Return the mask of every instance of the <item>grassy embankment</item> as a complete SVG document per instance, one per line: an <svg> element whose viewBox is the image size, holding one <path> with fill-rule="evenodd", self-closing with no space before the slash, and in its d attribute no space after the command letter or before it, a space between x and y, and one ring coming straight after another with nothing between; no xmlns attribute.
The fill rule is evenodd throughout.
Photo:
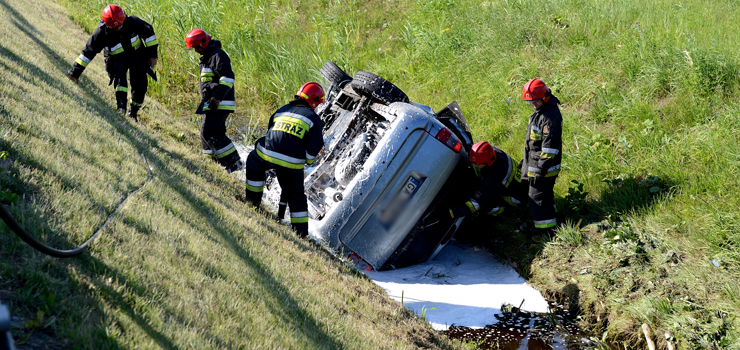
<svg viewBox="0 0 740 350"><path fill-rule="evenodd" d="M41 255L15 237L4 224L0 224L0 298L13 314L13 333L19 348L83 349L150 348L183 349L303 349L456 348L398 303L392 302L374 284L263 215L258 214L240 202L244 187L214 163L199 154L190 125L177 119L158 103L147 99L143 122L136 124L116 114L113 94L99 58L86 71L78 86L66 79L66 73L88 36L72 23L61 6L45 0L5 0L0 3L0 97L0 187L3 202L27 230L52 246L68 249L81 243L91 235L126 196L144 183L148 175L139 153L145 153L154 176L142 191L132 197L92 247L80 257L62 260Z"/></svg>
<svg viewBox="0 0 740 350"><path fill-rule="evenodd" d="M523 221L511 216L476 237L516 264L520 270L547 293L560 296L581 307L585 328L630 347L644 346L638 326L646 322L659 334L670 331L680 347L738 348L737 312L740 308L738 274L740 231L738 149L739 74L738 8L734 2L621 0L479 1L462 0L341 2L263 2L240 0L224 2L134 1L123 3L128 10L154 23L167 53L162 67L171 84L157 87L160 98L184 117L194 104L194 60L181 49L183 35L194 26L201 26L223 39L235 62L241 121L234 124L263 125L267 115L306 79L321 79L316 70L330 58L352 74L358 70L371 70L399 85L412 99L439 108L453 100L459 101L470 122L475 138L488 140L520 158L529 107L519 103L521 87L531 76L544 79L564 103L564 170L556 187L559 207L572 224L550 243L530 245L517 232ZM75 18L90 27L105 3L64 0L76 8ZM581 230L573 228L580 217L586 221Z"/></svg>

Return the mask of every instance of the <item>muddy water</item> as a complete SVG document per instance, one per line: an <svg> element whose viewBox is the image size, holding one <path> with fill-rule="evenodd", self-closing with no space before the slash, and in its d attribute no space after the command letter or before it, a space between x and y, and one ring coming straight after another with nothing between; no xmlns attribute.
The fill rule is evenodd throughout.
<svg viewBox="0 0 740 350"><path fill-rule="evenodd" d="M477 344L480 349L491 349L514 350L526 349L537 350L564 349L574 350L583 349L592 349L598 345L586 336L575 324L575 317L558 305L550 302L551 313L538 313L522 311L513 306L510 311L495 315L497 322L482 328L475 328L452 326L447 330L441 332L450 338Z"/></svg>

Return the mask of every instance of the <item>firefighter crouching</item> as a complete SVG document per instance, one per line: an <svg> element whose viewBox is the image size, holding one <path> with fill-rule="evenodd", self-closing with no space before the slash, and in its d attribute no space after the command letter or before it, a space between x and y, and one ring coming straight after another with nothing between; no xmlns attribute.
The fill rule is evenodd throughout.
<svg viewBox="0 0 740 350"><path fill-rule="evenodd" d="M235 95L233 85L236 78L232 70L229 56L222 50L220 41L214 39L203 30L197 28L190 31L185 38L186 49L193 49L202 56L200 60L200 91L202 100L195 114L204 114L201 126L200 136L203 153L211 156L230 173L243 169L244 165L234 144L226 135L226 128L225 123L230 113L235 112Z"/></svg>
<svg viewBox="0 0 740 350"><path fill-rule="evenodd" d="M81 74L92 60L99 52L104 50L105 63L107 73L114 88L118 113L127 114L127 102L129 87L126 73L130 73L130 82L131 98L130 109L127 115L137 121L138 112L144 101L148 86L147 73L156 81L156 75L153 70L157 63L157 57L158 41L151 25L135 16L127 15L120 6L111 4L103 10L100 23L87 42L80 55L74 63L68 74L68 79L78 82Z"/></svg>
<svg viewBox="0 0 740 350"><path fill-rule="evenodd" d="M551 92L544 82L539 79L531 79L525 84L522 94L523 100L528 101L535 110L530 116L525 141L525 153L521 166L522 180L528 181L529 186L528 197L529 205L533 218L536 232L540 235L551 235L557 225L554 197L554 185L561 168L562 148L562 116L558 106L560 102Z"/></svg>
<svg viewBox="0 0 740 350"><path fill-rule="evenodd" d="M503 212L507 205L514 206L520 206L524 200L521 185L518 164L514 163L513 159L504 152L485 141L481 141L474 144L469 155L469 161L474 166L480 182L479 186L469 200L450 208L449 213L453 219L479 212L497 216Z"/></svg>
<svg viewBox="0 0 740 350"><path fill-rule="evenodd" d="M246 199L257 207L261 203L267 170L274 169L279 184L282 190L281 199L286 201L290 209L291 225L299 236L304 237L308 234L308 204L303 185L303 169L305 164L311 165L323 146L322 121L313 110L324 101L324 90L318 83L308 82L302 86L296 94L294 100L279 109L270 117L267 134L258 140L255 149L248 155L246 167Z"/></svg>

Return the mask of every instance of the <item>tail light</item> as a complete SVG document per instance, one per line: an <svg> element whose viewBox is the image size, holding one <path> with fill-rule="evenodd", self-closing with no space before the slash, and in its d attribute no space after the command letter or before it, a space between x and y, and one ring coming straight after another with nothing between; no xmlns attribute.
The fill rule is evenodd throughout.
<svg viewBox="0 0 740 350"><path fill-rule="evenodd" d="M459 139L447 128L443 128L437 133L436 138L447 146L454 151L459 153L462 148L462 145Z"/></svg>

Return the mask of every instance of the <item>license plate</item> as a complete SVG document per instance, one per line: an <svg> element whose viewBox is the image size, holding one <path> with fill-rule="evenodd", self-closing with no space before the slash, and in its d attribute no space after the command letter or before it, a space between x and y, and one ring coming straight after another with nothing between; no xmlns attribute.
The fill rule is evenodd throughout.
<svg viewBox="0 0 740 350"><path fill-rule="evenodd" d="M395 220L404 208L408 201L415 193L421 184L419 180L411 176L410 176L400 190L394 197L379 213L379 220L388 226Z"/></svg>

